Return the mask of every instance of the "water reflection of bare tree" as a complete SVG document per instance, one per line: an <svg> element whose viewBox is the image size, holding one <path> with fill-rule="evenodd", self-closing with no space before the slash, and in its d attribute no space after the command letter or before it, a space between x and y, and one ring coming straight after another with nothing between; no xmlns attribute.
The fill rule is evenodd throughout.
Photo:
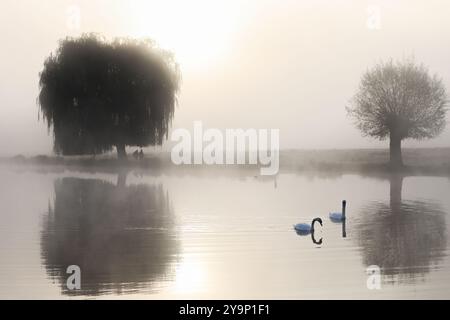
<svg viewBox="0 0 450 320"><path fill-rule="evenodd" d="M111 183L99 180L72 178L64 178L55 181L55 196L53 204L49 205L49 212L45 219L41 239L41 255L48 274L51 278L59 280L64 294L97 295L107 293L116 293L131 292L143 289L148 290L158 290L158 286L172 277L170 268L177 256L178 244L174 231L173 216L166 193L161 185L137 185L127 186L123 184L123 177L119 177L119 185L115 186ZM70 265L78 265L81 269L81 291L68 291L66 287L66 268Z"/></svg>
<svg viewBox="0 0 450 320"><path fill-rule="evenodd" d="M373 202L364 207L361 214L362 220L358 225L357 238L362 249L364 262L366 266L375 265L381 266L383 275L393 282L413 282L428 273L430 269L438 264L446 248L446 231L445 214L437 203L426 201L402 201L403 176L394 175L390 177L390 203Z"/></svg>

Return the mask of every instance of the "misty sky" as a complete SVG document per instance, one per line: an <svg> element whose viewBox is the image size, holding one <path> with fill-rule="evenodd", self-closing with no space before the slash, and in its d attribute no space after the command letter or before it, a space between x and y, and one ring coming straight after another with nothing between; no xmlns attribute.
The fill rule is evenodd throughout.
<svg viewBox="0 0 450 320"><path fill-rule="evenodd" d="M204 127L229 128L279 128L281 148L319 149L334 148L387 147L388 143L362 137L346 114L345 106L356 91L362 72L381 59L414 57L442 77L450 96L450 6L449 1L285 1L128 1L74 1L34 1L2 0L0 6L0 36L2 43L0 53L0 156L23 154L28 155L52 152L52 140L43 121L39 121L36 100L38 93L38 74L46 57L57 48L58 39L87 32L98 32L109 38L117 36L153 37L161 46L172 50L180 63L183 78L173 126L191 129L193 120L203 120ZM405 146L450 147L450 125L438 139L420 142L406 141ZM380 10L379 30L367 8L372 13Z"/></svg>

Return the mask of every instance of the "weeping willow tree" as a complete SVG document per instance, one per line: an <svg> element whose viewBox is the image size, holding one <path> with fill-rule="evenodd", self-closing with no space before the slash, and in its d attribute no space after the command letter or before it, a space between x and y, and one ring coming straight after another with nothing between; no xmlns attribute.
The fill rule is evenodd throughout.
<svg viewBox="0 0 450 320"><path fill-rule="evenodd" d="M94 34L88 34L77 38L66 38L60 42L57 51L49 56L44 63L44 68L40 74L38 103L43 119L47 122L49 130L53 129L54 143L54 150L57 154L72 155L102 153L116 148L119 159L126 159L126 146L137 146L160 145L167 136L170 124L173 117L180 78L178 66L171 53L160 49L150 40L118 39L109 42Z"/></svg>

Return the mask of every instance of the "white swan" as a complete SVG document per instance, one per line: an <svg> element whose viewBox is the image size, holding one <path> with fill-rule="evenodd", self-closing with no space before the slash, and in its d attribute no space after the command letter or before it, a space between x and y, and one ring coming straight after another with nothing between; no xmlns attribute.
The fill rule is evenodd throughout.
<svg viewBox="0 0 450 320"><path fill-rule="evenodd" d="M298 234L308 234L314 231L314 224L317 222L319 222L322 227L322 219L320 218L316 218L314 219L313 219L311 224L304 223L300 223L293 226L295 230L296 230Z"/></svg>
<svg viewBox="0 0 450 320"><path fill-rule="evenodd" d="M346 218L346 200L343 200L342 203L342 212L334 212L329 214L330 220L334 222L341 222L345 220Z"/></svg>

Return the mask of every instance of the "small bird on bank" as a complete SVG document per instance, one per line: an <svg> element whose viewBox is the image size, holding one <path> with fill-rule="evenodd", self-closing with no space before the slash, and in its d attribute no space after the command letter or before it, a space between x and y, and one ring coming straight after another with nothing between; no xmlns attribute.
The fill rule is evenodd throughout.
<svg viewBox="0 0 450 320"><path fill-rule="evenodd" d="M317 221L322 227L323 223L321 218L314 218L311 223L312 224L304 223L299 223L295 225L294 224L294 228L298 234L304 235L314 232L314 226Z"/></svg>
<svg viewBox="0 0 450 320"><path fill-rule="evenodd" d="M341 222L345 220L346 218L346 200L343 200L342 203L342 212L334 212L329 214L329 217L332 222Z"/></svg>

